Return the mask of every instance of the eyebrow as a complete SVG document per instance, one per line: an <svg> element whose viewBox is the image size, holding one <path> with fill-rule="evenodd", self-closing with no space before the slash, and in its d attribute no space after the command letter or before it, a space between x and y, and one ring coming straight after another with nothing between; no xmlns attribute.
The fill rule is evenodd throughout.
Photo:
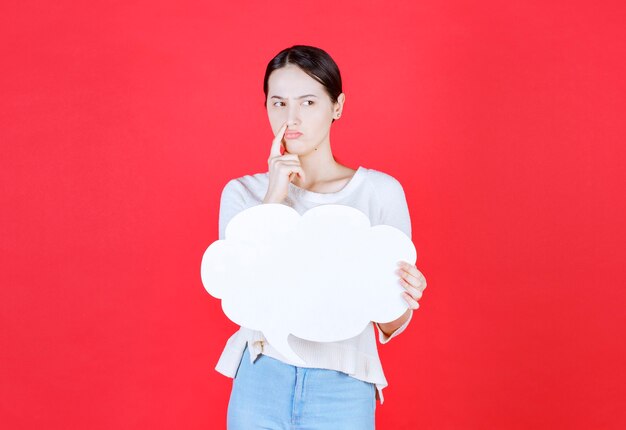
<svg viewBox="0 0 626 430"><path fill-rule="evenodd" d="M295 98L297 99L301 99L307 97L317 97L316 95L312 94L308 94L304 95L301 96ZM276 96L278 95L274 95L269 98L285 99L284 97Z"/></svg>

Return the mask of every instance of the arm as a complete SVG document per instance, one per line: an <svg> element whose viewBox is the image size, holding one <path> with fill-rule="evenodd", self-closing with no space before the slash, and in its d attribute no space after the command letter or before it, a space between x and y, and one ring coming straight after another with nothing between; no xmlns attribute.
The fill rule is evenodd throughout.
<svg viewBox="0 0 626 430"><path fill-rule="evenodd" d="M246 208L246 203L243 196L243 186L235 179L231 179L224 187L221 194L219 211L218 232L218 237L221 241L225 239L225 231L229 221L238 213Z"/></svg>
<svg viewBox="0 0 626 430"><path fill-rule="evenodd" d="M413 310L409 308L401 317L393 321L386 323L375 323L379 333L379 340L381 344L385 344L405 330L413 316Z"/></svg>
<svg viewBox="0 0 626 430"><path fill-rule="evenodd" d="M411 308L407 310L402 316L397 319L387 323L378 323L377 322L378 326L385 336L389 337L397 330L407 322L411 316L412 312Z"/></svg>
<svg viewBox="0 0 626 430"><path fill-rule="evenodd" d="M376 192L380 202L381 208L381 213L380 224L390 225L397 228L405 233L410 240L412 235L411 226L411 221L405 194L402 186L398 180L391 176L380 172L375 185ZM393 321L385 323L375 323L379 334L379 340L381 344L385 344L405 330L412 318L414 309L408 308L404 314L397 319Z"/></svg>

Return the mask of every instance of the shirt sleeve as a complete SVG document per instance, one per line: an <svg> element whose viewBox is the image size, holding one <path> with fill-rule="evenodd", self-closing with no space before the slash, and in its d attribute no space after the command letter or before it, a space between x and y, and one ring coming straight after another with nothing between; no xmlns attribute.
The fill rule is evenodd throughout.
<svg viewBox="0 0 626 430"><path fill-rule="evenodd" d="M381 224L389 225L397 228L402 231L411 239L412 235L410 215L404 190L400 182L392 176L384 174L384 180L380 182L377 192L378 196L381 201Z"/></svg>
<svg viewBox="0 0 626 430"><path fill-rule="evenodd" d="M225 231L229 221L238 213L246 208L244 195L241 184L235 179L231 179L224 187L221 194L220 202L218 228L219 232L217 237L221 240L225 240Z"/></svg>
<svg viewBox="0 0 626 430"><path fill-rule="evenodd" d="M381 215L380 224L389 225L397 228L402 231L411 239L412 235L410 215L406 198L403 188L400 182L391 175L383 174L377 190L378 197L381 201ZM404 331L411 321L413 314L413 310L409 308L410 310L409 318L389 336L385 335L376 322L375 325L379 334L379 340L381 344L385 344Z"/></svg>

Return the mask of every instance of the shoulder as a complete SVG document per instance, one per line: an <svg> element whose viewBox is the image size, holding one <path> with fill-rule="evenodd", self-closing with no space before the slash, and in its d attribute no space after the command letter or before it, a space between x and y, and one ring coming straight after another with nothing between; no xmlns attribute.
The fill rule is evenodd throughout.
<svg viewBox="0 0 626 430"><path fill-rule="evenodd" d="M372 169L368 169L368 173L370 188L373 188L379 209L377 223L389 225L397 228L404 232L410 239L412 234L410 217L407 199L400 181L390 174Z"/></svg>
<svg viewBox="0 0 626 430"><path fill-rule="evenodd" d="M382 197L390 193L394 193L403 192L403 188L399 180L390 174L374 169L366 168L367 179L372 185L376 190L377 193Z"/></svg>
<svg viewBox="0 0 626 430"><path fill-rule="evenodd" d="M247 191L253 191L259 189L266 189L268 182L268 172L260 173L249 174L231 179L224 185L222 193L231 193Z"/></svg>

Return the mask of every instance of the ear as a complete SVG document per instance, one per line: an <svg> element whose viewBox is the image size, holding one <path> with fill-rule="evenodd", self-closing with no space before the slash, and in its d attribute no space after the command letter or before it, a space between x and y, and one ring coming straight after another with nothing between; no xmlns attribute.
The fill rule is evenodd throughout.
<svg viewBox="0 0 626 430"><path fill-rule="evenodd" d="M338 97L336 102L335 103L333 111L333 114L339 114L342 112L343 106L345 102L345 94L342 92Z"/></svg>

